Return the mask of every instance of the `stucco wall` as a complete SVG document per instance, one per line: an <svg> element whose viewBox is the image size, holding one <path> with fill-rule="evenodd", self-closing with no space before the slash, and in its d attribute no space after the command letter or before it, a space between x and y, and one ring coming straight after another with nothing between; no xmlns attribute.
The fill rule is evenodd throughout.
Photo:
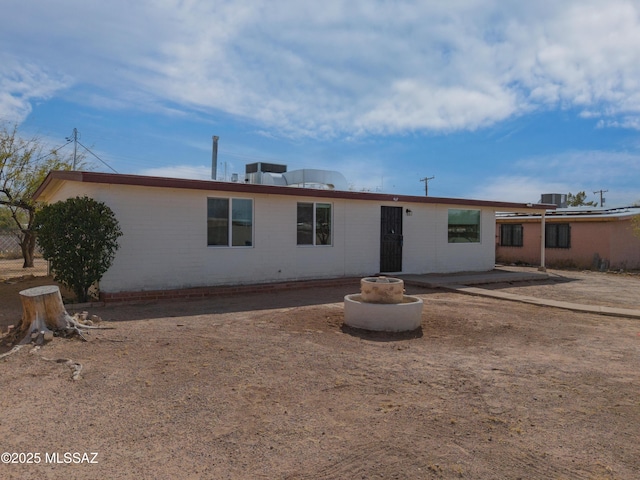
<svg viewBox="0 0 640 480"><path fill-rule="evenodd" d="M640 238L634 234L631 219L621 222L615 222L612 229L611 244L611 260L612 268L628 270L636 270L640 269Z"/></svg>
<svg viewBox="0 0 640 480"><path fill-rule="evenodd" d="M635 269L640 268L640 238L632 235L630 217L624 217L605 220L593 221L555 222L559 223L570 223L571 229L571 248L545 248L545 264L550 267L574 267L588 269L608 268L613 269ZM521 262L536 265L540 264L540 222L523 222L523 247L508 247L500 246L500 224L496 224L496 258L497 262L512 263Z"/></svg>
<svg viewBox="0 0 640 480"><path fill-rule="evenodd" d="M609 262L611 253L610 249L611 227L611 222L571 222L571 248L547 248L546 253L547 265L552 266L556 265L561 266L599 269L601 261Z"/></svg>
<svg viewBox="0 0 640 480"><path fill-rule="evenodd" d="M296 246L296 205L298 201L314 202L318 198L259 194L243 195L226 192L70 182L66 182L49 200L54 201L78 195L87 195L105 203L114 211L123 231L114 264L101 280L100 287L103 292L157 290L205 286L273 282L289 280L372 275L380 270L380 205L398 206L413 210L412 216L403 216L403 273L450 272L491 270L494 266L494 211L489 208L481 209L481 242L474 244L449 244L447 238L448 205L403 204L343 199L323 199L333 205L333 244L329 246ZM253 198L254 202L254 241L252 247L207 247L207 197Z"/></svg>

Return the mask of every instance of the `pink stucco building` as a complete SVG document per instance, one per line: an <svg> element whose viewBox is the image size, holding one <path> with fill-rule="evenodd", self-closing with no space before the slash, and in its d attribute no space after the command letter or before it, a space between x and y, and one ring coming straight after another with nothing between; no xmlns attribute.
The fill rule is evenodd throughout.
<svg viewBox="0 0 640 480"><path fill-rule="evenodd" d="M634 235L632 219L640 215L640 207L612 209L559 209L554 212L547 212L544 216L545 244L543 260L541 249L541 215L526 215L512 214L498 215L496 221L496 261L500 263L522 263L555 267L574 267L588 269L618 269L631 270L640 269L640 237Z"/></svg>

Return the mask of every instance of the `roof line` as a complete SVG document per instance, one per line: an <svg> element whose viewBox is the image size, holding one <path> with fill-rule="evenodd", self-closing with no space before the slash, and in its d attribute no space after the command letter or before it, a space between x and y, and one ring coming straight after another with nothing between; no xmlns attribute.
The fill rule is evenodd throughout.
<svg viewBox="0 0 640 480"><path fill-rule="evenodd" d="M338 198L369 201L373 200L384 201L436 204L466 205L492 207L513 210L539 211L556 209L556 205L546 204L519 203L455 198L413 196L409 195L331 190L313 189L288 186L280 186L227 182L208 180L198 180L96 172L78 171L51 171L33 195L34 199L38 199L55 180L89 183L124 185L165 188L172 188L262 194L300 196L309 196L325 198Z"/></svg>

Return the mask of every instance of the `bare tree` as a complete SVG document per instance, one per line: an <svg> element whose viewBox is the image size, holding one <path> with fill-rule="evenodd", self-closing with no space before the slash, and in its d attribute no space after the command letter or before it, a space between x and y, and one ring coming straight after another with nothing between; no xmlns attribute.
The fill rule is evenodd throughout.
<svg viewBox="0 0 640 480"><path fill-rule="evenodd" d="M25 139L20 136L16 124L9 128L5 125L0 130L0 206L4 206L9 210L11 218L20 232L19 242L24 262L23 268L33 267L36 240L35 233L32 228L37 206L32 197L50 170L71 170L74 161L68 156L61 156L58 149L46 151L42 141L36 137Z"/></svg>

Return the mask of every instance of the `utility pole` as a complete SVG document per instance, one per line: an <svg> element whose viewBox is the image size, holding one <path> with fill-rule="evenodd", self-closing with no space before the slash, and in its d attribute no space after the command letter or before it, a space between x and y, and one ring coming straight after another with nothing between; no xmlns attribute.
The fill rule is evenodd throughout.
<svg viewBox="0 0 640 480"><path fill-rule="evenodd" d="M603 207L604 205L605 199L603 196L604 193L608 192L608 190L604 190L600 189L602 190L592 192L595 194L599 193L600 197L600 207Z"/></svg>
<svg viewBox="0 0 640 480"><path fill-rule="evenodd" d="M73 168L71 168L75 171L76 170L77 158L77 153L78 133L77 128L74 128L73 131L74 150L73 157ZM67 137L67 141L71 141L71 138Z"/></svg>
<svg viewBox="0 0 640 480"><path fill-rule="evenodd" d="M431 176L433 177L426 177L419 180L425 182L425 196L428 196L428 184L429 180L435 179L435 176Z"/></svg>

